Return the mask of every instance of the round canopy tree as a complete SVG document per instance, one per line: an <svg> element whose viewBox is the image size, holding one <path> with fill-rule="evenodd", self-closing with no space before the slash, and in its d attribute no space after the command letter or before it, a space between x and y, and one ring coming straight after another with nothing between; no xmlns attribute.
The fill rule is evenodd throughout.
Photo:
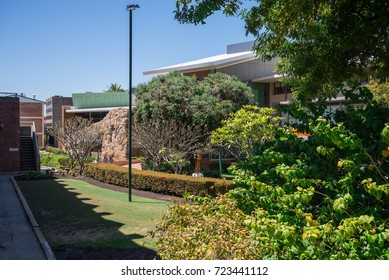
<svg viewBox="0 0 389 280"><path fill-rule="evenodd" d="M139 122L146 122L151 119L169 119L192 126L192 125L201 127L210 131L219 126L222 120L227 118L229 114L236 111L245 105L253 103L253 95L250 87L233 76L221 73L211 74L202 81L197 81L195 77L185 76L178 72L173 72L167 75L154 77L150 82L139 85L136 91L137 107L134 113L135 120Z"/></svg>
<svg viewBox="0 0 389 280"><path fill-rule="evenodd" d="M236 78L222 73L211 74L202 81L197 81L195 76L189 77L177 72L173 72L167 75L154 77L150 82L138 86L136 91L137 107L134 113L134 128L136 132L136 143L144 148L152 159L158 170L165 163L177 162L176 157L180 155L181 161L188 160L195 150L205 147L211 131L220 126L223 119L227 119L229 115L247 104L253 103L253 95L250 87Z"/></svg>

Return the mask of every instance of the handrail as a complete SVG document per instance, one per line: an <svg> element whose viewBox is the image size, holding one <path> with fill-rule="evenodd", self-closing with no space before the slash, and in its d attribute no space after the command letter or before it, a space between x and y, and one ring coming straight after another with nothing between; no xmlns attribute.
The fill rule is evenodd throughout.
<svg viewBox="0 0 389 280"><path fill-rule="evenodd" d="M40 154L38 144L38 139L36 131L35 122L33 122L31 132L32 133L32 137L34 149L35 162L36 170L39 171L40 169Z"/></svg>

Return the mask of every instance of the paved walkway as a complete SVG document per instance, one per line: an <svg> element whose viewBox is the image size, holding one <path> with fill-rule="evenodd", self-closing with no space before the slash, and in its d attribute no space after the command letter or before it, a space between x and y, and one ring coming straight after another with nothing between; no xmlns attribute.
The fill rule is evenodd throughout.
<svg viewBox="0 0 389 280"><path fill-rule="evenodd" d="M0 260L43 260L47 259L46 255L42 247L40 242L20 199L15 189L11 180L11 175L5 175L0 173Z"/></svg>

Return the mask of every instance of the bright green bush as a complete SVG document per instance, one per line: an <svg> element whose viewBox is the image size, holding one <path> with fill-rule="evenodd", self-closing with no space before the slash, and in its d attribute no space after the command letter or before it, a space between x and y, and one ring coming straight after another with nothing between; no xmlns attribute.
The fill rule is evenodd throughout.
<svg viewBox="0 0 389 280"><path fill-rule="evenodd" d="M334 124L322 117L303 124L304 130L309 136L306 141L297 137L294 129L278 128L272 140L258 145L246 160L234 165L230 170L236 175L235 186L227 195L235 200L236 206L230 208L244 212L235 218L243 222L251 235L243 238L245 244L254 244L256 250L240 256L249 259L356 259L389 259L389 229L388 225L389 211L389 129L385 124L389 118L389 111L382 110L377 103L367 101L369 95L362 90L358 91L368 104L356 108L349 106L340 115L345 122ZM206 198L200 206L187 205L172 207L166 215L158 228L159 254L164 258L207 258L207 252L214 258L225 259L227 255L211 253L221 251L227 246L233 246L234 241L214 243L217 238L214 233L224 223L232 212L225 212L223 197L210 201ZM358 104L359 96L353 93L352 100Z"/></svg>
<svg viewBox="0 0 389 280"><path fill-rule="evenodd" d="M275 117L276 110L272 108L259 107L251 105L246 105L234 113L230 114L229 118L222 121L222 126L213 131L211 137L211 143L214 145L220 145L231 152L237 159L241 159L244 155L251 154L255 144L262 143L272 139L281 119L280 117ZM236 149L239 152L235 152Z"/></svg>
<svg viewBox="0 0 389 280"><path fill-rule="evenodd" d="M62 162L68 160L68 158L66 155L62 154L57 154L45 152L40 152L40 160L41 166L49 166L58 169L63 165Z"/></svg>
<svg viewBox="0 0 389 280"><path fill-rule="evenodd" d="M42 147L42 150L45 150L46 152L55 154L60 155L65 155L64 151L62 149L49 146L45 146L47 147Z"/></svg>
<svg viewBox="0 0 389 280"><path fill-rule="evenodd" d="M157 193L167 194L182 197L186 193L190 193L194 195L207 196L215 196L220 193L225 193L234 187L233 186L232 182L226 180L211 178L201 178L183 175L173 174L151 171L132 169L132 188L140 190L151 191ZM110 164L90 164L85 167L84 175L95 179L99 181L124 187L128 187L128 169L118 166Z"/></svg>
<svg viewBox="0 0 389 280"><path fill-rule="evenodd" d="M255 213L246 223L261 250L260 258L271 259L389 259L388 197L389 193L389 186L386 175L388 171L387 159L382 156L376 161L368 154L361 141L356 135L346 130L343 124L332 125L322 118L310 126L310 137L306 142L284 129L279 128L275 140L259 147L255 153L251 155L246 163L242 163L234 167L234 173L238 176L236 182L237 188L231 192L239 207L247 214Z"/></svg>
<svg viewBox="0 0 389 280"><path fill-rule="evenodd" d="M64 158L60 158L59 157L58 162L60 165L61 166L63 166L68 167L70 164L70 159L67 157L62 157Z"/></svg>
<svg viewBox="0 0 389 280"><path fill-rule="evenodd" d="M231 259L256 259L258 255L258 247L254 246L254 241L250 236L249 230L245 227L244 222L246 215L236 207L236 203L231 199L225 196L221 196L216 199L205 199L199 204L191 204L185 203L172 205L163 217L161 222L157 226L153 236L157 238L157 243L159 255L162 259L169 260L181 260L185 259L196 260Z"/></svg>

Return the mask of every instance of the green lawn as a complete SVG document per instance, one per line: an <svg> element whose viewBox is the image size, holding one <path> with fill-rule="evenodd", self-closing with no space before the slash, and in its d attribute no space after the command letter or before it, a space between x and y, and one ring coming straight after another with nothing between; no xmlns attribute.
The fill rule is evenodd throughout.
<svg viewBox="0 0 389 280"><path fill-rule="evenodd" d="M155 223L167 208L167 202L132 196L132 202L128 202L128 194L97 187L82 181L71 179L44 179L42 180L18 181L19 186L50 245L54 249L66 248L121 249L137 248L142 247L155 248L155 242L148 233L155 228Z"/></svg>

